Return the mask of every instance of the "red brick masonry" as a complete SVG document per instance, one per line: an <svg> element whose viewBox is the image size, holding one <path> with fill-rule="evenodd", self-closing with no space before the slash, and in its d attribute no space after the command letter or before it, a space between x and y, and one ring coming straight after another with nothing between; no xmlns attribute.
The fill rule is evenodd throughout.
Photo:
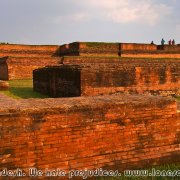
<svg viewBox="0 0 180 180"><path fill-rule="evenodd" d="M154 164L172 163L180 161L180 118L177 114L177 104L173 99L169 98L139 95L117 95L105 96L52 99L43 99L16 100L0 95L0 168L14 169L19 168L26 170L31 167L35 167L40 169L51 168L59 168L63 170L80 169L94 169L98 168L111 169L117 169L121 170L125 169L145 167Z"/></svg>
<svg viewBox="0 0 180 180"><path fill-rule="evenodd" d="M160 95L166 96L169 95L176 96L180 95L180 60L154 60L156 59L146 60L139 59L137 60L122 60L117 63L96 63L90 64L90 63L75 65L65 65L48 67L34 70L33 74L34 90L42 93L47 94L52 97L64 97L87 96L107 94L110 94L118 92L134 93L143 94L141 93ZM72 62L72 58L68 60ZM110 59L106 59L111 62ZM86 58L83 62L87 60Z"/></svg>
<svg viewBox="0 0 180 180"><path fill-rule="evenodd" d="M0 58L0 79L4 80L23 79L28 79L32 78L32 73L34 69L35 69L49 65L58 65L61 61L62 60L58 57L3 57L5 58Z"/></svg>

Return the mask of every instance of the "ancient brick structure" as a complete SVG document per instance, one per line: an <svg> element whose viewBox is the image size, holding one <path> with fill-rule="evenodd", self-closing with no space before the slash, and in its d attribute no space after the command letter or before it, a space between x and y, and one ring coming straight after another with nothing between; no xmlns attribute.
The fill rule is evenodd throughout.
<svg viewBox="0 0 180 180"><path fill-rule="evenodd" d="M97 57L91 56L82 56L84 57L80 56L63 56L61 59L61 64L76 64L91 63L117 63L123 60L125 58L117 57L107 57L101 56Z"/></svg>
<svg viewBox="0 0 180 180"><path fill-rule="evenodd" d="M157 48L159 50L172 51L173 52L174 51L175 52L180 51L180 45L158 45Z"/></svg>
<svg viewBox="0 0 180 180"><path fill-rule="evenodd" d="M118 56L119 52L119 43L107 43L89 42L75 42L73 43L67 44L60 46L59 51L58 49L57 54L62 56L66 55L72 55L91 56Z"/></svg>
<svg viewBox="0 0 180 180"><path fill-rule="evenodd" d="M158 95L171 95L176 96L180 95L180 60L125 60L118 63L102 63L90 64L90 63L79 65L64 65L52 67L48 67L40 69L34 71L34 90L43 93L50 95L52 97L61 97L84 96L99 95L106 94L110 94L118 92L139 93L146 93Z"/></svg>
<svg viewBox="0 0 180 180"><path fill-rule="evenodd" d="M155 45L149 44L126 43L107 43L87 42L76 42L68 44L67 44L60 46L58 50L56 51L56 55L65 56L111 56L132 57L143 57L160 58L158 57L165 58L180 58L180 50L178 45L170 46L165 46L163 47Z"/></svg>
<svg viewBox="0 0 180 180"><path fill-rule="evenodd" d="M59 47L60 46L54 45L27 45L9 44L0 44L0 57L8 56L17 57L50 57L54 55L56 51Z"/></svg>
<svg viewBox="0 0 180 180"><path fill-rule="evenodd" d="M74 169L84 170L85 169L94 170L98 168L119 170L144 168L151 165L158 165L166 163L173 163L180 162L180 135L179 131L180 127L180 107L173 98L148 95L180 95L180 61L178 58L180 54L179 49L160 49L155 45L120 43L86 43L79 42L48 49L49 47L41 54L41 48L30 52L22 51L23 57L19 48L17 57L7 56L0 59L0 79L13 79L30 77L33 69L33 76L34 90L50 95L52 97L69 97L67 98L59 98L15 100L0 94L0 170L4 168L13 169L21 168L28 176L28 169L32 167L37 168L41 170L58 168L67 172ZM153 59L133 58L133 57L154 57L163 55L167 55L168 59ZM7 51L3 50L3 57ZM131 58L123 58L120 56L126 56ZM37 54L30 57L32 53Z"/></svg>
<svg viewBox="0 0 180 180"><path fill-rule="evenodd" d="M120 59L120 57L126 57L157 58L180 58L180 54L179 45L171 46L172 47L166 46L163 47L149 44L121 43L111 43L83 42L76 42L60 46L53 45L49 46L41 45L20 45L4 44L0 44L0 79L19 79L32 78L32 70L49 65L58 65L60 62L67 63L72 61L72 57L61 57L64 56L74 56L73 63L74 64L90 62L92 63L99 62L118 62ZM3 58L9 56L6 63ZM57 60L54 56L60 57ZM24 66L27 68L19 68Z"/></svg>
<svg viewBox="0 0 180 180"><path fill-rule="evenodd" d="M121 43L121 46L120 51L121 57L133 57L150 58L180 58L180 49L178 45L171 46L167 45L162 46L160 45L144 44L139 44L125 43Z"/></svg>
<svg viewBox="0 0 180 180"><path fill-rule="evenodd" d="M122 51L129 51L127 52L136 51L143 51L141 52L148 51L157 51L157 47L156 45L146 44L125 43L107 43L89 42L75 42L73 43L67 44L60 46L59 51L58 49L57 54L62 55L72 55L91 56L118 56L122 54Z"/></svg>
<svg viewBox="0 0 180 180"><path fill-rule="evenodd" d="M57 57L53 57L55 53L59 46L47 46L43 45L43 46L39 45L35 46L36 45L24 45L0 44L0 79L2 80L21 79L32 78L32 71L35 69L49 65L55 65L59 64L61 60Z"/></svg>
<svg viewBox="0 0 180 180"><path fill-rule="evenodd" d="M0 58L0 79L4 80L21 79L25 79L32 78L32 74L33 70L38 68L50 65L58 65L61 61L61 59L57 57L3 57L5 58Z"/></svg>
<svg viewBox="0 0 180 180"><path fill-rule="evenodd" d="M22 168L26 173L30 167L35 167L41 170L59 168L68 171L74 169L84 170L85 168L93 170L98 168L109 169L117 169L119 170L144 167L155 164L171 163L180 162L180 141L179 130L180 126L176 102L168 98L138 95L114 95L108 96L69 98L63 99L29 100L14 100L6 98L0 95L0 111L1 117L0 126L1 130L0 149L0 167L11 169Z"/></svg>

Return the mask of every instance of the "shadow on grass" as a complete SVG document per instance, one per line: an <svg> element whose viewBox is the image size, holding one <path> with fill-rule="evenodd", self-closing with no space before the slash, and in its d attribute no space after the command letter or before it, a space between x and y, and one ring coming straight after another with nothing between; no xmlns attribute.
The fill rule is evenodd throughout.
<svg viewBox="0 0 180 180"><path fill-rule="evenodd" d="M32 98L48 98L48 96L41 94L37 92L34 92L32 87L11 87L9 90L9 92L13 97L25 99Z"/></svg>

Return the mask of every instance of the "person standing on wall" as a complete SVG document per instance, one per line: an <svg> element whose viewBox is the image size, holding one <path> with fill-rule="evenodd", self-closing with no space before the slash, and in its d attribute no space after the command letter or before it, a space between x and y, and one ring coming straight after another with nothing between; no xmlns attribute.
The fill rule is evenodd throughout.
<svg viewBox="0 0 180 180"><path fill-rule="evenodd" d="M161 44L163 47L165 43L165 41L162 37Z"/></svg>
<svg viewBox="0 0 180 180"><path fill-rule="evenodd" d="M171 38L168 42L169 45L173 45L172 44Z"/></svg>
<svg viewBox="0 0 180 180"><path fill-rule="evenodd" d="M154 43L155 42L151 41L151 45L154 45Z"/></svg>
<svg viewBox="0 0 180 180"><path fill-rule="evenodd" d="M173 38L172 45L175 45L175 40Z"/></svg>

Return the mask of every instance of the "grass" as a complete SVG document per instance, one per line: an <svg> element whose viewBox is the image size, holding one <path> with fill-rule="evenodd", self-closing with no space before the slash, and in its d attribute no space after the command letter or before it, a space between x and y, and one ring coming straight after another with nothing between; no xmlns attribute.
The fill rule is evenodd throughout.
<svg viewBox="0 0 180 180"><path fill-rule="evenodd" d="M180 101L180 96L176 97L176 100L179 101Z"/></svg>
<svg viewBox="0 0 180 180"><path fill-rule="evenodd" d="M98 46L101 45L99 46L109 44L115 45L118 45L120 43L112 42L85 42L86 45L90 47Z"/></svg>
<svg viewBox="0 0 180 180"><path fill-rule="evenodd" d="M9 91L2 91L0 92L10 97L17 99L21 99L36 98L48 98L48 97L37 92L34 92L33 89L33 83L32 79L24 79L20 80L10 80L9 83L10 88Z"/></svg>
<svg viewBox="0 0 180 180"><path fill-rule="evenodd" d="M121 177L98 177L95 179L100 180L176 180L180 179L180 164L172 164L170 165L166 165L160 166L149 168L147 168L148 172L151 173L153 168L156 170L154 171L161 171L161 173L164 169L166 172L170 170L172 172L178 171L179 173L178 172L179 177L177 176L172 177L171 175L171 177L165 176L137 176L131 177L125 176L124 177L123 172Z"/></svg>

